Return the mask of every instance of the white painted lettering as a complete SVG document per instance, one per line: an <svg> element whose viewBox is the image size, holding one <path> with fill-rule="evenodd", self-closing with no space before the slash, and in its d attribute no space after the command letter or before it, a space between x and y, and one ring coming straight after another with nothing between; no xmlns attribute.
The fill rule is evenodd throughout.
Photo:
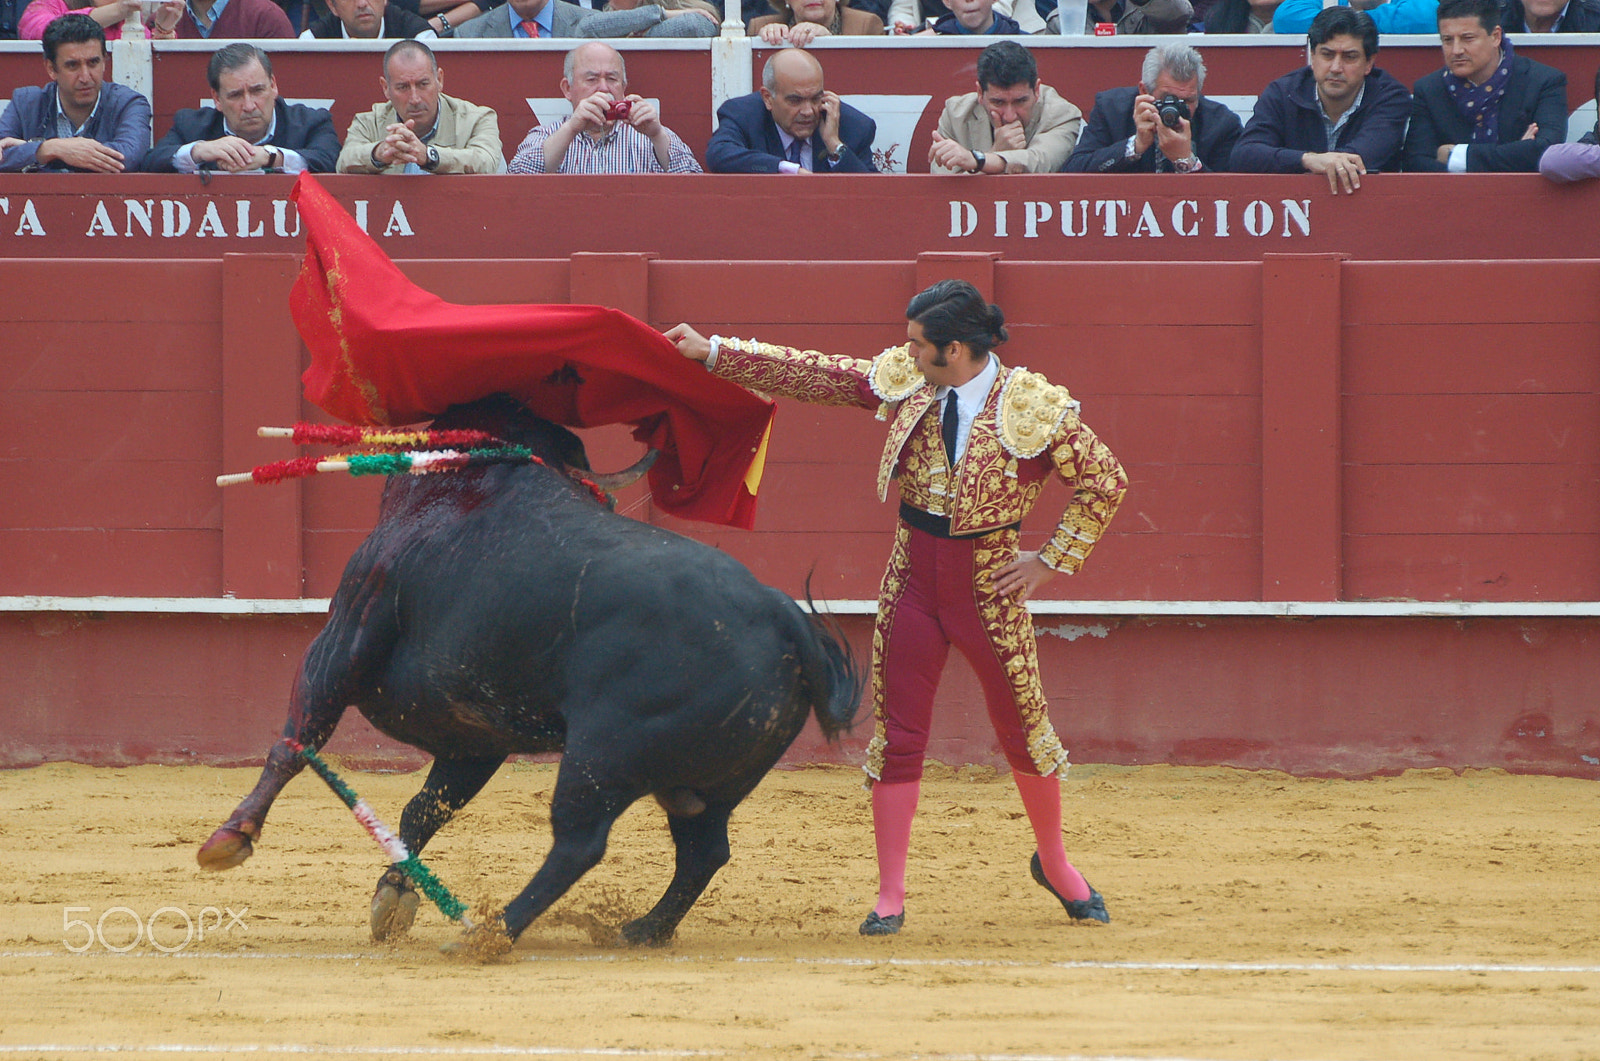
<svg viewBox="0 0 1600 1061"><path fill-rule="evenodd" d="M1008 201L996 201L994 205L995 211L995 224L994 237L999 238L1004 238L1008 236L1007 227L1007 215Z"/></svg>
<svg viewBox="0 0 1600 1061"><path fill-rule="evenodd" d="M1117 223L1119 218L1126 215L1130 209L1126 200L1101 200L1095 202L1095 212L1103 216L1104 220L1104 233L1107 238L1115 238L1118 234Z"/></svg>
<svg viewBox="0 0 1600 1061"><path fill-rule="evenodd" d="M368 211L369 201L365 200L355 200L354 205L355 205L354 218L357 225L363 232L368 232Z"/></svg>
<svg viewBox="0 0 1600 1061"><path fill-rule="evenodd" d="M8 215L10 208L9 197L0 197L0 215Z"/></svg>
<svg viewBox="0 0 1600 1061"><path fill-rule="evenodd" d="M1249 235L1259 237L1270 233L1274 224L1274 215L1270 205L1260 200L1254 200L1246 206L1243 216L1244 226Z"/></svg>
<svg viewBox="0 0 1600 1061"><path fill-rule="evenodd" d="M1140 216L1131 235L1137 237L1148 235L1153 237L1160 238L1164 236L1155 216L1153 208L1147 200L1142 206Z"/></svg>
<svg viewBox="0 0 1600 1061"><path fill-rule="evenodd" d="M975 206L969 202L957 200L950 201L951 221L950 238L964 238L972 235L976 228L977 222L977 212Z"/></svg>
<svg viewBox="0 0 1600 1061"><path fill-rule="evenodd" d="M300 231L300 221L297 210L295 213L293 232L289 231L287 225L288 208L291 204L286 200L274 200L273 205L274 231L276 236L283 238L299 237Z"/></svg>
<svg viewBox="0 0 1600 1061"><path fill-rule="evenodd" d="M1080 237L1086 235L1089 218L1089 204L1087 200L1080 200L1075 204L1072 200L1060 201L1060 208L1061 226L1063 235L1069 237ZM1073 224L1074 210L1075 205L1077 215L1081 222L1081 226L1074 230Z"/></svg>
<svg viewBox="0 0 1600 1061"><path fill-rule="evenodd" d="M1051 204L1043 201L1027 201L1025 205L1025 219L1024 238L1038 238L1038 225L1043 222L1049 222L1054 215Z"/></svg>
<svg viewBox="0 0 1600 1061"><path fill-rule="evenodd" d="M114 237L118 234L112 222L103 200L97 200L95 206L90 225L86 233L86 237L94 237L98 235L105 235Z"/></svg>
<svg viewBox="0 0 1600 1061"><path fill-rule="evenodd" d="M186 204L181 201L167 199L162 201L162 238L175 238L187 234L191 223L191 214Z"/></svg>
<svg viewBox="0 0 1600 1061"><path fill-rule="evenodd" d="M1184 200L1174 205L1171 215L1171 223L1176 235L1190 237L1198 235L1199 223L1197 218L1186 223L1184 215L1186 210L1198 215L1198 202L1190 200Z"/></svg>
<svg viewBox="0 0 1600 1061"><path fill-rule="evenodd" d="M1229 200L1214 200L1215 213L1214 218L1215 225L1214 230L1214 236L1221 238L1229 236L1228 212Z"/></svg>
<svg viewBox="0 0 1600 1061"><path fill-rule="evenodd" d="M236 204L237 235L241 238L261 237L264 232L264 222L257 222L253 230L250 226L250 213L251 205L249 199L240 199Z"/></svg>
<svg viewBox="0 0 1600 1061"><path fill-rule="evenodd" d="M401 202L396 200L392 207L390 215L384 231L386 237L394 235L407 236L413 236L414 232L410 225Z"/></svg>
<svg viewBox="0 0 1600 1061"><path fill-rule="evenodd" d="M125 224L125 236L133 237L135 223L141 228L145 237L153 236L154 200L146 200L142 202L135 200L124 200L126 213Z"/></svg>
<svg viewBox="0 0 1600 1061"><path fill-rule="evenodd" d="M14 234L19 236L24 235L32 235L43 236L48 235L38 217L34 203L31 199L24 199L22 211L17 228Z"/></svg>
<svg viewBox="0 0 1600 1061"><path fill-rule="evenodd" d="M1281 200L1281 204L1284 211L1284 224L1282 235L1287 238L1291 236L1290 226L1291 220L1303 236L1310 236L1310 222L1309 213L1311 200Z"/></svg>
<svg viewBox="0 0 1600 1061"><path fill-rule="evenodd" d="M204 237L208 235L227 238L228 233L222 221L215 201L207 201L201 222L196 231L196 237Z"/></svg>

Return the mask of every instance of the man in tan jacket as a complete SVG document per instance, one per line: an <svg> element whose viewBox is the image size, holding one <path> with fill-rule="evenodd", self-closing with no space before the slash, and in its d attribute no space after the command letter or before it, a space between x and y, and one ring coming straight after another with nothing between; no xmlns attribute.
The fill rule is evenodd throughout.
<svg viewBox="0 0 1600 1061"><path fill-rule="evenodd" d="M948 98L929 151L930 171L937 174L958 173L985 174L1054 172L1061 169L1076 143L1082 123L1081 110L1048 87L1039 83L1036 63L1028 51L1013 40L1000 40L985 48L977 62L978 92Z"/></svg>
<svg viewBox="0 0 1600 1061"><path fill-rule="evenodd" d="M349 129L336 166L339 173L474 174L506 172L496 111L442 94L442 72L430 48L415 40L400 40L386 52L380 82L388 101L356 116Z"/></svg>

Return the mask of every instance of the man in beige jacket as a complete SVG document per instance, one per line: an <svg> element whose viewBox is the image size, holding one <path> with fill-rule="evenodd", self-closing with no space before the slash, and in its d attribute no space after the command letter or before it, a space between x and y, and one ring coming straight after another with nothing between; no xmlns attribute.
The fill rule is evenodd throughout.
<svg viewBox="0 0 1600 1061"><path fill-rule="evenodd" d="M506 172L496 111L442 94L442 72L430 48L414 39L399 40L386 53L380 82L388 101L354 117L335 167L338 173L477 174Z"/></svg>
<svg viewBox="0 0 1600 1061"><path fill-rule="evenodd" d="M1010 39L995 42L984 49L977 63L978 91L947 100L929 151L930 171L937 174L960 173L977 174L1042 173L1059 171L1075 146L1082 123L1081 110L1038 80L1037 65L1028 50Z"/></svg>

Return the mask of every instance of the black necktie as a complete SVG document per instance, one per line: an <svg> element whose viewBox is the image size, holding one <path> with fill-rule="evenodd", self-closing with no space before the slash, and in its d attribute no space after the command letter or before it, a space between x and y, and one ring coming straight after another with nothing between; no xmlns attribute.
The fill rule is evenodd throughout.
<svg viewBox="0 0 1600 1061"><path fill-rule="evenodd" d="M946 398L941 431L944 448L952 468L956 461L956 453L959 417L956 392L952 389L948 394Z"/></svg>

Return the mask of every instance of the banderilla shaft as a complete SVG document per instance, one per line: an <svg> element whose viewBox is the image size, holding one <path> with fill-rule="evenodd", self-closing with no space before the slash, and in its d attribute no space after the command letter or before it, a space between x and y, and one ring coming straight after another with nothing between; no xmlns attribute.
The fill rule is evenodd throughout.
<svg viewBox="0 0 1600 1061"><path fill-rule="evenodd" d="M470 930L474 927L466 912L466 908L417 856L411 854L404 843L386 827L364 800L312 749L291 738L285 738L286 745L306 762L352 812L357 821L363 826L398 869L405 873L445 916Z"/></svg>

